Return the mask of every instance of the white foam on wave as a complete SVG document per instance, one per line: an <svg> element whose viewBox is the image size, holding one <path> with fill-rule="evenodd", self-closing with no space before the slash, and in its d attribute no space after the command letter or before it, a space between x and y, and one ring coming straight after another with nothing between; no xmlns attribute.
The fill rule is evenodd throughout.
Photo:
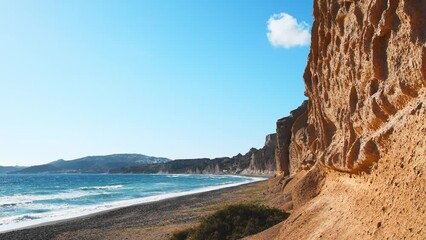
<svg viewBox="0 0 426 240"><path fill-rule="evenodd" d="M187 177L193 176L190 174L158 174L160 175L164 175L165 177L172 178Z"/></svg>
<svg viewBox="0 0 426 240"><path fill-rule="evenodd" d="M80 190L110 190L119 189L123 188L123 185L111 185L109 186L93 186L85 187L81 187Z"/></svg>
<svg viewBox="0 0 426 240"><path fill-rule="evenodd" d="M94 192L74 191L70 191L68 192L64 192L55 194L43 195L15 195L0 197L0 207L14 206L32 203L32 202L36 201L49 200L62 200L79 198L89 196L97 195L101 194L105 194L107 193Z"/></svg>
<svg viewBox="0 0 426 240"><path fill-rule="evenodd" d="M56 211L41 213L28 214L4 218L0 219L0 233L11 231L36 225L79 217L104 211L116 209L133 205L158 201L170 198L205 192L231 187L242 185L244 184L266 180L266 178L254 177L243 177L248 180L242 182L206 187L195 189L188 191L168 193L140 198L116 201L97 205L79 207L75 206L68 206Z"/></svg>

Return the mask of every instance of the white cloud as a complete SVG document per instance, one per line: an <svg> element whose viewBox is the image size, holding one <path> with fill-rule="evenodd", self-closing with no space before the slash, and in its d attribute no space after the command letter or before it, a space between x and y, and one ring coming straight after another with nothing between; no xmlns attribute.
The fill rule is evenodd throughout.
<svg viewBox="0 0 426 240"><path fill-rule="evenodd" d="M305 22L298 23L296 19L292 16L286 13L278 13L280 14L275 14L269 18L268 23L267 30L268 28L267 36L269 41L273 46L277 47L281 47L288 48L298 46L306 46L310 44L311 38L309 29L309 25Z"/></svg>

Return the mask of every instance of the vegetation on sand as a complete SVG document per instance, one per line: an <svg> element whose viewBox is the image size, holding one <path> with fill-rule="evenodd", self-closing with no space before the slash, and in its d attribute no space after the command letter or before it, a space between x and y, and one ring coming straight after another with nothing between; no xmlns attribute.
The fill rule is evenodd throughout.
<svg viewBox="0 0 426 240"><path fill-rule="evenodd" d="M261 205L247 204L237 204L228 206L223 209L216 212L212 215L203 220L199 226L191 229L187 229L176 233L172 236L171 240L185 240L189 239L194 240L230 240L239 239L262 231L286 219L289 215L289 214L278 209L266 207Z"/></svg>

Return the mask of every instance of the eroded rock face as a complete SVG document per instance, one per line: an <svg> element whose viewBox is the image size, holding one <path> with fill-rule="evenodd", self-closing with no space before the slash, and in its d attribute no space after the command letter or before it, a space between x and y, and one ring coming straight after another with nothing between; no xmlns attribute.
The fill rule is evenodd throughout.
<svg viewBox="0 0 426 240"><path fill-rule="evenodd" d="M426 239L425 225L426 221L426 30L426 0L315 0L311 50L307 67L304 76L309 104L307 113L303 114L293 123L290 147L290 170L308 168L315 163L309 171L301 171L281 181L283 188L283 207L292 206L292 214L281 226L279 231L274 227L251 239Z"/></svg>
<svg viewBox="0 0 426 240"><path fill-rule="evenodd" d="M276 138L276 134L271 134L266 136L265 142L265 146L259 149L252 148L244 155L240 154L230 157L224 157L212 159L205 158L199 159L183 159L171 161L166 163L148 164L115 169L109 172L112 173L154 173L205 174L234 174L251 175L274 176L276 167L275 160Z"/></svg>
<svg viewBox="0 0 426 240"><path fill-rule="evenodd" d="M407 114L408 108L425 97L426 71L426 0L407 0L403 1L393 0L353 1L343 0L315 0L314 5L314 14L315 20L312 31L312 42L308 65L304 75L307 94L310 100L307 118L308 126L302 127L306 133L295 134L294 138L297 143L292 149L293 156L304 159L300 152L310 154L322 164L336 170L347 172L369 171L372 165L379 160L386 151L393 128L401 115ZM301 143L308 143L308 151L300 149Z"/></svg>
<svg viewBox="0 0 426 240"><path fill-rule="evenodd" d="M309 148L309 143L310 139L314 139L313 132L308 132L307 124L308 114L308 110L305 106L304 111L295 121L292 127L291 132L292 130L291 140L289 148L289 160L290 174L292 175L303 169L304 170L310 169L315 163L315 159L312 153Z"/></svg>
<svg viewBox="0 0 426 240"><path fill-rule="evenodd" d="M295 122L299 117L307 111L307 101L304 101L302 105L298 108L292 111L289 116L278 120L277 123L277 138L276 157L275 155L276 161L276 169L277 175L282 176L286 176L290 174L290 168L292 172L295 166L291 166L290 161L290 146L292 138L293 133L292 129Z"/></svg>
<svg viewBox="0 0 426 240"><path fill-rule="evenodd" d="M250 160L249 167L245 169L241 174L254 175L263 175L274 176L276 167L275 157L275 153L277 138L277 134L270 134L266 136L265 143L264 147L258 150L256 149L250 151Z"/></svg>

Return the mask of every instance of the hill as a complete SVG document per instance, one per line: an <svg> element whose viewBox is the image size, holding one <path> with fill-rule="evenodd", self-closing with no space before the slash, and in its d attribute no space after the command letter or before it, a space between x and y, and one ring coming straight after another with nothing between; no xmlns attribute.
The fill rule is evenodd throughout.
<svg viewBox="0 0 426 240"><path fill-rule="evenodd" d="M3 174L12 172L21 170L27 167L15 166L0 166L0 174Z"/></svg>
<svg viewBox="0 0 426 240"><path fill-rule="evenodd" d="M14 172L13 173L27 174L32 173L108 173L112 169L127 167L138 165L158 163L164 163L170 161L170 159L164 158L153 157L139 154L113 154L115 155L97 156L90 156L78 159L66 161L61 159L47 164L28 167Z"/></svg>

